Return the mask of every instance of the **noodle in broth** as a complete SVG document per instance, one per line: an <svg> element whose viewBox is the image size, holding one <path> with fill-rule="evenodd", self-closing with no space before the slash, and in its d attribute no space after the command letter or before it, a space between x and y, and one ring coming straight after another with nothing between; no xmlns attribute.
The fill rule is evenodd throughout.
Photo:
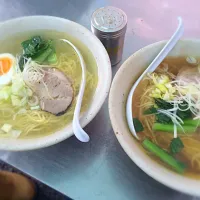
<svg viewBox="0 0 200 200"><path fill-rule="evenodd" d="M22 131L21 137L39 137L42 135L46 135L51 134L61 129L65 126L72 121L76 101L76 97L79 91L79 87L80 85L82 72L78 56L72 51L71 47L57 43L55 48L57 52L58 58L58 62L55 67L64 73L71 80L74 91L74 97L72 102L66 113L60 116L56 116L50 113L40 110L26 110L26 112L23 112L23 108L19 108L12 105L11 102L3 101L0 100L0 127L4 124L11 124L14 128ZM82 112L86 111L89 105L97 85L98 80L97 75L97 69L95 61L90 51L82 44L76 40L69 36L64 33L60 33L53 31L44 31L43 30L33 33L26 33L21 36L15 36L11 39L9 38L4 41L0 42L2 48L3 44L6 47L0 49L0 52L6 52L13 53L14 55L19 53L20 49L20 43L25 39L31 35L39 34L46 38L57 39L66 38L71 40L81 51L83 55L87 67L86 82L86 86L81 109ZM2 137L7 137L1 130L0 135ZM10 41L15 41L12 43L8 42Z"/></svg>
<svg viewBox="0 0 200 200"><path fill-rule="evenodd" d="M151 96L152 87L152 83L150 79L146 78L138 85L133 96L133 105L132 103L133 116L138 118L144 127L144 131L138 133L142 142L146 138L147 138L167 152L169 152L170 141L171 142L173 138L173 134L171 133L159 131L153 131L152 129L154 122L155 124L156 119L155 115L144 115L144 111L151 107L155 105L154 100ZM195 132L191 133L177 134L180 138L184 145L184 148L180 152L175 155L175 158L187 164L187 170L183 173L187 176L191 176L194 178L200 178L199 174L200 172L200 142L199 127ZM180 68L184 66L187 67L192 67L187 63L185 58L169 58L171 57L165 59L159 67L156 72L160 73L161 72L170 76L176 77L179 72ZM164 163L158 158L147 151L146 151L154 160L170 168L167 164ZM168 71L163 72L163 65L168 66Z"/></svg>

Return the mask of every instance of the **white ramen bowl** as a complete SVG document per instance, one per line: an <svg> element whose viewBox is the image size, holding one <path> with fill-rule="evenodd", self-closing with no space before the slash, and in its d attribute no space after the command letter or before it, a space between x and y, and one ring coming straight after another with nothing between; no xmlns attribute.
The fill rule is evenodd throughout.
<svg viewBox="0 0 200 200"><path fill-rule="evenodd" d="M109 91L110 86L111 82L111 66L109 58L107 53L104 47L100 41L88 30L84 27L74 22L61 18L49 16L29 16L27 17L17 18L0 23L0 36L1 40L10 36L21 33L29 31L45 30L54 30L60 32L64 32L83 43L92 53L95 59L98 69L98 84L96 90L89 107L86 111L81 118L81 126L84 127L93 119L100 109L106 98ZM68 138L73 135L72 124L69 124L63 129L52 134L35 138L22 138L14 139L0 138L0 150L7 150L18 151L36 149L49 146L55 144Z"/></svg>
<svg viewBox="0 0 200 200"><path fill-rule="evenodd" d="M168 169L152 160L145 152L142 146L138 143L129 130L127 124L125 112L127 97L130 90L132 86L137 79L145 69L149 65L166 43L167 42L163 41L145 47L135 53L126 60L117 73L114 78L111 88L109 98L109 112L112 125L115 134L119 142L124 150L136 165L138 165L143 171L156 180L171 188L188 194L200 196L200 180L196 180L191 178L180 175ZM177 57L178 56L193 56L200 57L200 40L181 40L170 53L169 56Z"/></svg>

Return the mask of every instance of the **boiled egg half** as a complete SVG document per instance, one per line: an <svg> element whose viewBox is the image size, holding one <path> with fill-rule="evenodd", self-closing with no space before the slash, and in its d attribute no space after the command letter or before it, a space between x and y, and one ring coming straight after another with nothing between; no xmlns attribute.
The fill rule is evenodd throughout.
<svg viewBox="0 0 200 200"><path fill-rule="evenodd" d="M0 54L0 86L6 85L8 84L12 81L12 77L14 73L15 58L12 54L6 53L2 53L4 54Z"/></svg>

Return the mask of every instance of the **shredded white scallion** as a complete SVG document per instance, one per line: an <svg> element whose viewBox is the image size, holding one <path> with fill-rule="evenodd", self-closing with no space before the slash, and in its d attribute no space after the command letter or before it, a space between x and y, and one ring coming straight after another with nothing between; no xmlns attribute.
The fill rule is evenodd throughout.
<svg viewBox="0 0 200 200"><path fill-rule="evenodd" d="M172 104L176 103L179 110L184 111L190 110L194 116L193 120L194 119L199 119L200 117L200 81L198 80L193 81L195 82L190 82L182 80L176 80L171 82L171 84L174 84L174 87L176 88L177 94L175 99L174 97L174 100L167 101ZM187 107L185 108L180 107L181 103L183 106L184 102L186 103Z"/></svg>
<svg viewBox="0 0 200 200"><path fill-rule="evenodd" d="M171 118L172 122L181 128L183 131L184 133L184 130L181 124L183 124L184 123L182 119L175 114L166 110L160 109L158 109L158 113L161 113Z"/></svg>
<svg viewBox="0 0 200 200"><path fill-rule="evenodd" d="M46 73L52 73L45 70L44 70L44 65L39 65L39 64L35 62L30 59L28 59L27 62L24 67L23 74L23 78L26 84L31 88L33 88L36 82L37 83L42 83L44 86L47 92L50 99L54 99L53 98L49 93L48 88L44 80L44 78ZM45 67L49 67L47 66L45 66Z"/></svg>
<svg viewBox="0 0 200 200"><path fill-rule="evenodd" d="M177 126L174 122L174 138L177 138ZM175 115L178 116L176 115L178 106L176 105L178 104L174 103L174 109L177 109L172 112L174 112L174 116Z"/></svg>
<svg viewBox="0 0 200 200"><path fill-rule="evenodd" d="M28 60L24 66L23 74L23 78L27 85L31 86L35 84L36 83L40 82L44 77L45 76L45 72L40 65L39 65L35 62L30 59L28 59Z"/></svg>

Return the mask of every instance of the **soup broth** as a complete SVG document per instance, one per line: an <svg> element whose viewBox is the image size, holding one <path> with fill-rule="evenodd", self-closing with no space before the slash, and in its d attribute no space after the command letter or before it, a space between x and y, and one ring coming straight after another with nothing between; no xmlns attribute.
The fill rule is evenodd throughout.
<svg viewBox="0 0 200 200"><path fill-rule="evenodd" d="M148 109L154 107L158 111L160 108L155 105L156 96L152 97L152 89L153 85L152 82L156 83L147 77L139 84L133 96L132 107L133 114L133 118L138 118L141 123L142 123L144 130L137 133L140 138L141 144L144 146L143 142L146 138L152 142L160 148L170 156L184 164L186 166L182 172L187 176L190 176L194 178L200 178L200 134L199 136L200 131L199 124L195 129L195 131L186 133L187 131L183 132L181 131L177 133L177 137L182 141L183 145L176 153L172 153L171 144L174 137L174 132L166 131L155 130L155 124L157 120L159 120L155 113L153 114L144 114ZM156 71L158 75L163 75L171 76L172 84L177 80L177 77L181 71L194 69L198 66L187 62L185 57L173 58L175 57L169 57L164 60ZM161 164L169 168L174 170L174 168L153 153L146 150L146 152L152 159ZM161 129L167 125L163 122ZM178 93L174 92L174 99ZM167 102L172 102L169 100L164 100ZM188 120L183 119L184 123ZM163 95L158 98L163 98ZM196 117L192 115L193 119ZM166 66L168 69L166 72ZM179 82L175 83L179 85ZM160 95L158 90L157 90Z"/></svg>
<svg viewBox="0 0 200 200"><path fill-rule="evenodd" d="M75 38L65 33L58 32L50 30L39 30L34 32L27 32L19 35L15 35L0 42L0 53L9 53L15 56L22 53L21 43L26 40L36 35L38 35L47 40L49 39L53 40L57 56L58 61L54 67L62 72L69 78L72 83L74 94L73 100L71 104L67 110L63 115L59 116L54 115L50 113L40 110L28 110L28 108L24 114L22 111L23 108L16 107L12 105L11 101L0 101L0 128L5 124L9 124L13 126L11 128L19 130L23 133L19 136L24 138L39 137L46 135L51 134L63 128L72 121L73 115L74 110L81 80L82 72L80 63L78 58L75 52L70 45L65 44L59 41L59 39L66 39L72 42L81 52L83 56L86 65L87 71L87 78L85 91L82 104L82 112L86 111L91 101L97 85L98 81L98 72L96 63L95 59L89 49L83 44ZM8 136L1 131L0 132L0 137L6 137Z"/></svg>

